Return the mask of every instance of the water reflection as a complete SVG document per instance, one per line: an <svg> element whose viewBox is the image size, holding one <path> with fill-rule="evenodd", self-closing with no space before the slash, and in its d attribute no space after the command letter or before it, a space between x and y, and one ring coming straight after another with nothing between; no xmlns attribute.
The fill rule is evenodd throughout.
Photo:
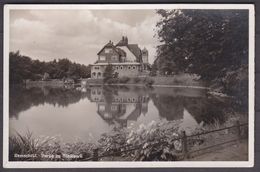
<svg viewBox="0 0 260 172"><path fill-rule="evenodd" d="M139 125L144 123L148 123L154 120L158 121L162 120L166 121L181 120L183 121L180 127L182 129L192 130L199 125L213 123L217 120L220 124L228 118L227 113L232 111L229 101L220 101L216 99L207 97L205 90L198 89L172 88L157 88L127 87L93 87L52 88L50 87L16 87L10 88L10 118L11 120L10 127L18 131L24 131L25 126L38 134L53 135L61 133L68 138L76 136L87 140L89 135L97 139L102 133L110 131L116 126L125 127L129 125Z"/></svg>
<svg viewBox="0 0 260 172"><path fill-rule="evenodd" d="M122 87L121 90L107 87L106 88L98 87L92 87L88 90L90 91L90 96L89 98L91 102L95 102L97 105L97 114L105 121L110 125L119 124L122 126L127 126L127 122L130 121L137 121L137 120L141 114L145 115L147 113L148 109L149 95L144 93L145 94L138 94L138 92L131 92L127 89L122 89Z"/></svg>

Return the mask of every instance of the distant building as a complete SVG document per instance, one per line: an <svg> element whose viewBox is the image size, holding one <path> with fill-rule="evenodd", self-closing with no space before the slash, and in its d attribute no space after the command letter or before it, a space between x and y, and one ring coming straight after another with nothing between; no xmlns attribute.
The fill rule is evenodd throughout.
<svg viewBox="0 0 260 172"><path fill-rule="evenodd" d="M126 76L136 76L144 74L146 74L149 68L148 57L148 51L145 47L142 51L138 46L138 44L128 44L128 38L123 36L121 40L115 45L110 41L97 53L98 57L96 63L91 65L91 78L96 78L94 79L102 78L107 65L111 64L115 73L117 73L119 77Z"/></svg>

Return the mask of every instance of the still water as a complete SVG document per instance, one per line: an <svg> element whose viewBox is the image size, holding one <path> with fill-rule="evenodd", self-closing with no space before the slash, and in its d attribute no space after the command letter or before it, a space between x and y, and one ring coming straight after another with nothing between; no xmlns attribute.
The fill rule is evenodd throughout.
<svg viewBox="0 0 260 172"><path fill-rule="evenodd" d="M10 88L10 119L9 123L10 127L10 135L18 132L24 135L27 131L31 131L35 136L61 136L67 143L77 139L90 142L96 142L103 133L113 132L113 127L138 127L141 125L147 125L153 121L157 122L172 121L177 120L181 121L180 129L181 128L189 133L197 127L217 122L221 124L226 121L229 117L226 112L230 110L230 102L217 99L207 95L207 91L202 89L180 88L157 88L127 87L111 87L94 86L90 87L55 88L47 87L16 87Z"/></svg>

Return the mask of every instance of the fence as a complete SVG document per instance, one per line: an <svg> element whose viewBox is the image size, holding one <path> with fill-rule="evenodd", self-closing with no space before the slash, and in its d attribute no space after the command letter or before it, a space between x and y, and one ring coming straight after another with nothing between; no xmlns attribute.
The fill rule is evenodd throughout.
<svg viewBox="0 0 260 172"><path fill-rule="evenodd" d="M235 121L237 122L232 126L218 129L199 133L197 134L190 135L186 135L186 131L183 131L181 136L177 138L172 140L172 142L177 141L181 141L182 149L179 155L178 156L178 160L189 159L191 154L201 151L207 150L216 147L244 139L246 139L245 138L242 133L241 127L248 126L248 123L244 123L242 124L241 125L239 121ZM235 129L236 134L236 137L230 140L212 145L197 149L191 150L192 146L189 146L189 140L191 140L191 138L198 137L205 135L214 133L226 130L232 130L230 129ZM88 161L92 160L93 161L97 161L101 158L105 157L118 156L122 154L122 153L134 151L143 149L144 143L142 143L134 146L130 145L124 145L116 149L119 151L114 150L113 152L106 152L102 154L99 154L99 148L93 149L93 153L92 157L91 157L84 159L84 161ZM159 144L162 144L167 143L164 139L163 137L158 139L158 141L154 142L153 143L148 146L150 147L155 146ZM146 149L149 147L145 147L144 149Z"/></svg>

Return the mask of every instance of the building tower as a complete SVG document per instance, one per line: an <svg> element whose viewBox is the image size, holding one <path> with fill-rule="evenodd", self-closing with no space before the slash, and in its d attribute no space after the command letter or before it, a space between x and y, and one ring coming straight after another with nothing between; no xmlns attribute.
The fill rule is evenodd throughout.
<svg viewBox="0 0 260 172"><path fill-rule="evenodd" d="M146 64L148 64L148 51L145 47L142 51L142 62Z"/></svg>

